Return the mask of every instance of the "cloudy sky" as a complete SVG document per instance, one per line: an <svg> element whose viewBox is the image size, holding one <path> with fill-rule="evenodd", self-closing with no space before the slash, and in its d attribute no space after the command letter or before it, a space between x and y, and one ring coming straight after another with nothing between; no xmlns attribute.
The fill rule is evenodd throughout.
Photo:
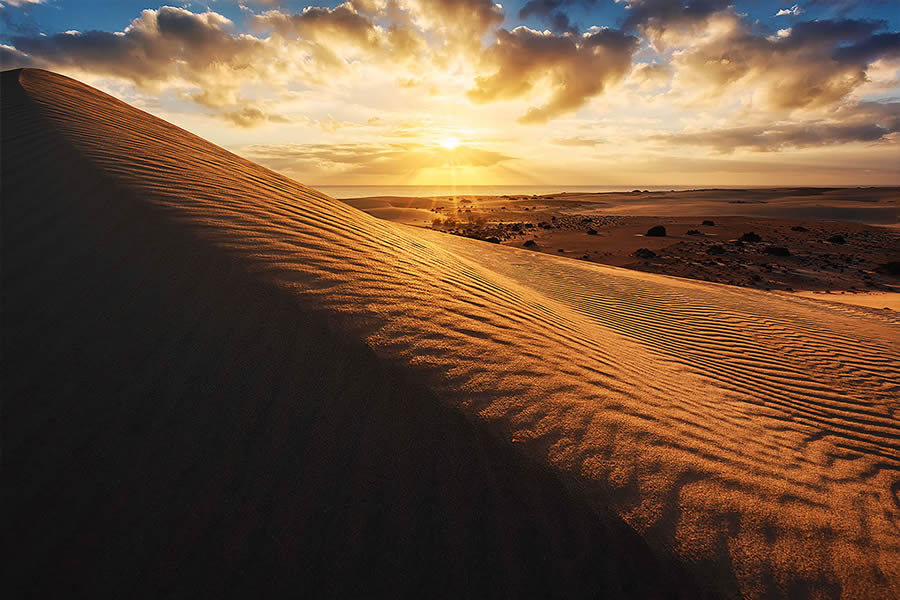
<svg viewBox="0 0 900 600"><path fill-rule="evenodd" d="M524 0L499 4L487 0L351 0L344 3L266 0L216 0L155 5L149 0L0 0L0 56L4 69L33 65L76 77L227 148L311 185L378 184L767 185L900 184L900 12L897 0L806 0L795 4L773 0Z"/></svg>

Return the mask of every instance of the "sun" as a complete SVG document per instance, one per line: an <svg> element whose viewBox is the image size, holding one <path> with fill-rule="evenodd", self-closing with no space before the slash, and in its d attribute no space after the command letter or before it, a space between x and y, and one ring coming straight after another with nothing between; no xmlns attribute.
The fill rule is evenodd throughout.
<svg viewBox="0 0 900 600"><path fill-rule="evenodd" d="M442 139L439 142L441 146L449 150L453 150L459 146L461 142L457 137L450 136Z"/></svg>

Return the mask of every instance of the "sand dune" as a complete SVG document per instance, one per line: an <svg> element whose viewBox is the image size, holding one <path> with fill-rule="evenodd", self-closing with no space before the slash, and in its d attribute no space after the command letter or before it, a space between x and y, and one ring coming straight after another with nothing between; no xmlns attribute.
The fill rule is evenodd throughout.
<svg viewBox="0 0 900 600"><path fill-rule="evenodd" d="M16 541L9 572L30 589L151 595L302 590L312 595L697 596L891 598L900 594L900 323L887 312L599 266L381 221L228 152L82 84L40 70L4 72L2 98L4 442L7 536Z"/></svg>

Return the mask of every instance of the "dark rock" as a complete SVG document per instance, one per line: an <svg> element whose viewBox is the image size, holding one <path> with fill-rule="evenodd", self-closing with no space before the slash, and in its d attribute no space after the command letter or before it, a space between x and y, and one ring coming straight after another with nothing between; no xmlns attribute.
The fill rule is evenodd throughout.
<svg viewBox="0 0 900 600"><path fill-rule="evenodd" d="M587 231L587 234L590 235L597 235L597 230L593 228L589 228Z"/></svg>
<svg viewBox="0 0 900 600"><path fill-rule="evenodd" d="M701 225L706 226L715 226L715 222L711 220L704 220L701 224Z"/></svg>
<svg viewBox="0 0 900 600"><path fill-rule="evenodd" d="M763 238L754 232L746 232L738 239L743 242L760 242Z"/></svg>
<svg viewBox="0 0 900 600"><path fill-rule="evenodd" d="M802 226L797 225L799 226L795 226L791 227L791 230L797 232L808 232L808 229Z"/></svg>
<svg viewBox="0 0 900 600"><path fill-rule="evenodd" d="M706 249L707 254L714 255L721 255L726 253L725 248L720 245L712 245Z"/></svg>
<svg viewBox="0 0 900 600"><path fill-rule="evenodd" d="M701 231L695 229L691 229L686 232L687 235L691 235L696 236L703 235Z"/></svg>
<svg viewBox="0 0 900 600"><path fill-rule="evenodd" d="M900 261L891 261L886 263L881 264L875 268L877 272L893 276L900 276Z"/></svg>
<svg viewBox="0 0 900 600"><path fill-rule="evenodd" d="M778 246L769 246L764 249L765 253L770 255L783 257L790 256L790 252L787 248Z"/></svg>
<svg viewBox="0 0 900 600"><path fill-rule="evenodd" d="M565 251L565 250L561 248L557 250L557 252L562 253L566 252Z"/></svg>
<svg viewBox="0 0 900 600"><path fill-rule="evenodd" d="M844 244L846 241L843 235L835 235L828 238L827 241L834 244Z"/></svg>
<svg viewBox="0 0 900 600"><path fill-rule="evenodd" d="M653 237L663 237L667 236L665 226L658 225L650 228L645 235Z"/></svg>
<svg viewBox="0 0 900 600"><path fill-rule="evenodd" d="M485 241L492 243L498 244L500 243L500 239L496 237L487 237Z"/></svg>
<svg viewBox="0 0 900 600"><path fill-rule="evenodd" d="M533 248L537 247L537 244L535 240L528 240L523 243L524 247L529 248Z"/></svg>
<svg viewBox="0 0 900 600"><path fill-rule="evenodd" d="M640 248L631 255L640 259L651 259L657 256L655 252L646 248Z"/></svg>

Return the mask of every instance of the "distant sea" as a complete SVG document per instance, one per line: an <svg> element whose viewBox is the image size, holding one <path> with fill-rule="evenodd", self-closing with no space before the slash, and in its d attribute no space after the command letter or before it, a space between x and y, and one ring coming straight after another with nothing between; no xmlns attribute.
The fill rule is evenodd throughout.
<svg viewBox="0 0 900 600"><path fill-rule="evenodd" d="M388 186L352 186L310 185L315 189L338 199L386 196L421 197L469 195L495 196L502 195L540 195L567 192L571 193L598 192L624 192L636 189L658 191L697 189L705 186L652 186L556 185L510 185L444 186L420 186L410 185ZM732 187L741 187L745 188L750 186L714 186L719 188Z"/></svg>

